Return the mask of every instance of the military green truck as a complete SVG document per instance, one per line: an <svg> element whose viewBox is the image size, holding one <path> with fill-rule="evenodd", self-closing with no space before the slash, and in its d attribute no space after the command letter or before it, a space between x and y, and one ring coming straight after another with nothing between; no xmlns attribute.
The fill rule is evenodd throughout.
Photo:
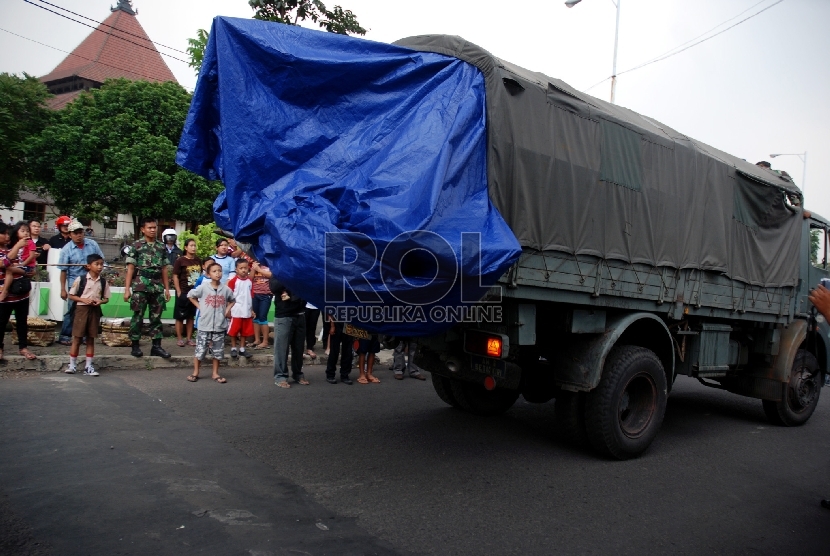
<svg viewBox="0 0 830 556"><path fill-rule="evenodd" d="M488 150L487 171L490 198L520 242L523 254L481 302L501 307L502 322L467 322L435 336L421 338L417 364L431 372L435 391L448 405L487 416L507 411L521 395L530 403L543 403L555 399L556 424L567 437L612 458L624 459L640 455L656 438L676 376L685 374L705 385L761 400L769 421L782 426L804 425L815 409L828 365L828 326L807 300L808 291L828 275L826 235L830 222L804 210L802 194L791 179L698 142L657 121L574 90L564 82L511 64L458 37L432 35L406 38L395 44L456 57L478 67L485 76ZM811 235L820 235L822 262L811 262Z"/></svg>

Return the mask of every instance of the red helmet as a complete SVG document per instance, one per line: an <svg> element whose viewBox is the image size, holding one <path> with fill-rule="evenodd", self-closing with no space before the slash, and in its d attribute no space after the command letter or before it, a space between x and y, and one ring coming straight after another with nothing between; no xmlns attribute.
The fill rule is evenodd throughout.
<svg viewBox="0 0 830 556"><path fill-rule="evenodd" d="M58 217L56 220L56 226L60 226L67 225L71 222L71 218L68 216L63 215L63 216Z"/></svg>

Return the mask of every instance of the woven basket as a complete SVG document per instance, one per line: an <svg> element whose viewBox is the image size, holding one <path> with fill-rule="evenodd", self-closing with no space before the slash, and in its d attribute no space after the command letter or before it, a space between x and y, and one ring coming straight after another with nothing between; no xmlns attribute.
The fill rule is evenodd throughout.
<svg viewBox="0 0 830 556"><path fill-rule="evenodd" d="M129 319L105 319L101 321L101 340L105 345L113 347L123 347L130 346L131 342L128 335L129 329Z"/></svg>
<svg viewBox="0 0 830 556"><path fill-rule="evenodd" d="M32 346L47 347L54 343L55 337L56 323L33 317L28 317L27 322L28 329L27 334L27 344ZM12 344L19 344L19 340L16 329L16 321L11 319L12 329Z"/></svg>

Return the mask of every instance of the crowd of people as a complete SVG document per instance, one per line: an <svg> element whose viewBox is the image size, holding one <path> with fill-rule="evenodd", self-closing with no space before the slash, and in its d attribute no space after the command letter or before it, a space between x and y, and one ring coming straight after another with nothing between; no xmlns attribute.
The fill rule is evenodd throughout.
<svg viewBox="0 0 830 556"><path fill-rule="evenodd" d="M103 253L94 241L85 239L84 227L76 220L63 216L56 221L59 232L48 240L39 236L43 228L40 220L19 221L14 225L0 222L0 331L4 332L0 340L0 361L5 351L5 328L14 313L20 355L32 361L38 357L29 350L27 341L28 329L29 295L37 264L45 264L49 248L61 249L61 263L65 265L61 273L62 299L70 298L66 288L67 278L72 283L87 272L87 256L94 253L103 259ZM61 342L71 346L72 336L71 324L76 302L70 299L68 313L62 324ZM91 374L95 371L90 364Z"/></svg>
<svg viewBox="0 0 830 556"><path fill-rule="evenodd" d="M161 315L174 289L174 314L177 345L194 347L194 367L187 379L195 383L200 377L200 364L209 352L213 359L212 379L221 384L227 380L219 374L220 363L225 357L224 343L229 336L232 359L252 357L252 351L269 349L269 313L274 306L274 383L282 389L290 389L289 377L296 385L309 385L303 371L303 359L316 360L317 327L322 311L290 291L267 267L240 249L233 239L220 238L215 241L215 253L203 261L197 254L197 242L190 237L179 248L175 229L165 229L157 241L157 220L147 217L140 221L141 238L124 249L126 267L124 298L133 312L129 329L132 356L142 357L141 340L145 312L149 316L150 355L168 358L172 355L163 348ZM49 249L60 249L59 265L61 298L67 302L57 342L70 348L66 373L81 372L77 361L81 345L87 346L82 373L98 377L94 364L94 345L100 329L101 307L110 300L110 287L102 276L104 256L99 245L86 234L85 227L77 220L63 215L56 220L57 234L47 240L39 236L44 226L36 219L10 226L0 221L0 325L4 331L11 315L15 315L20 354L28 359L38 358L27 347L29 295L36 264L46 264ZM380 383L374 374L375 356L380 350L379 338L347 323L336 322L325 314L320 336L327 353L326 380L333 385L339 382L350 385L354 356L358 356L358 384ZM426 379L413 361L417 345L408 339L397 339L392 369L397 380L407 375L420 380ZM3 344L0 336L0 360L3 356Z"/></svg>

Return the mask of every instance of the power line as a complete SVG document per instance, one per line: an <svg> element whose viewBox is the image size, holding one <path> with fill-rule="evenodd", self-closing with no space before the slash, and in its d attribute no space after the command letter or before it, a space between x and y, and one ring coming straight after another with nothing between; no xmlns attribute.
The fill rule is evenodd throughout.
<svg viewBox="0 0 830 556"><path fill-rule="evenodd" d="M30 0L24 0L24 2L69 20L106 34L111 37L122 40L137 46L181 62L188 63L188 61L178 58L169 54L158 51L156 48L152 48L113 34L104 30L72 18L66 15L50 9L44 6L36 4Z"/></svg>
<svg viewBox="0 0 830 556"><path fill-rule="evenodd" d="M121 33L145 40L155 45L184 54L188 54L187 52L155 42L146 37L145 37L119 29L100 21L96 20L62 7L43 0L37 0L40 2L82 18L102 26L108 27Z"/></svg>
<svg viewBox="0 0 830 556"><path fill-rule="evenodd" d="M697 42L692 42L720 27L759 5L768 0L761 0L761 1L746 9L738 14L714 27L708 31L675 47L652 59L639 65L617 73L617 76L637 70L649 65L669 58L691 48L709 40L749 20L780 3L785 0L778 0L772 4L726 28ZM609 76L602 80L582 92L586 92L600 85L613 76Z"/></svg>
<svg viewBox="0 0 830 556"><path fill-rule="evenodd" d="M586 93L591 90L612 78L609 76L600 81L588 88L582 92Z"/></svg>
<svg viewBox="0 0 830 556"><path fill-rule="evenodd" d="M92 62L115 69L143 77L150 81L154 82L158 79L137 72L132 69L123 68L102 62L79 55L38 41L13 32L3 28L0 28L0 30L23 39L27 40L46 47L64 53Z"/></svg>
<svg viewBox="0 0 830 556"><path fill-rule="evenodd" d="M664 55L624 71L616 73L618 76L641 68L646 66L671 57L711 39L753 18L767 10L784 1L785 0L777 0L776 2L764 8L742 20L708 37L676 51L669 54Z"/></svg>
<svg viewBox="0 0 830 556"><path fill-rule="evenodd" d="M714 27L699 35L667 51L651 60L649 61L655 60L676 50L698 39L707 35L722 26L739 17L745 13L768 1L769 0L760 0L760 1L739 13L731 18L720 23Z"/></svg>

